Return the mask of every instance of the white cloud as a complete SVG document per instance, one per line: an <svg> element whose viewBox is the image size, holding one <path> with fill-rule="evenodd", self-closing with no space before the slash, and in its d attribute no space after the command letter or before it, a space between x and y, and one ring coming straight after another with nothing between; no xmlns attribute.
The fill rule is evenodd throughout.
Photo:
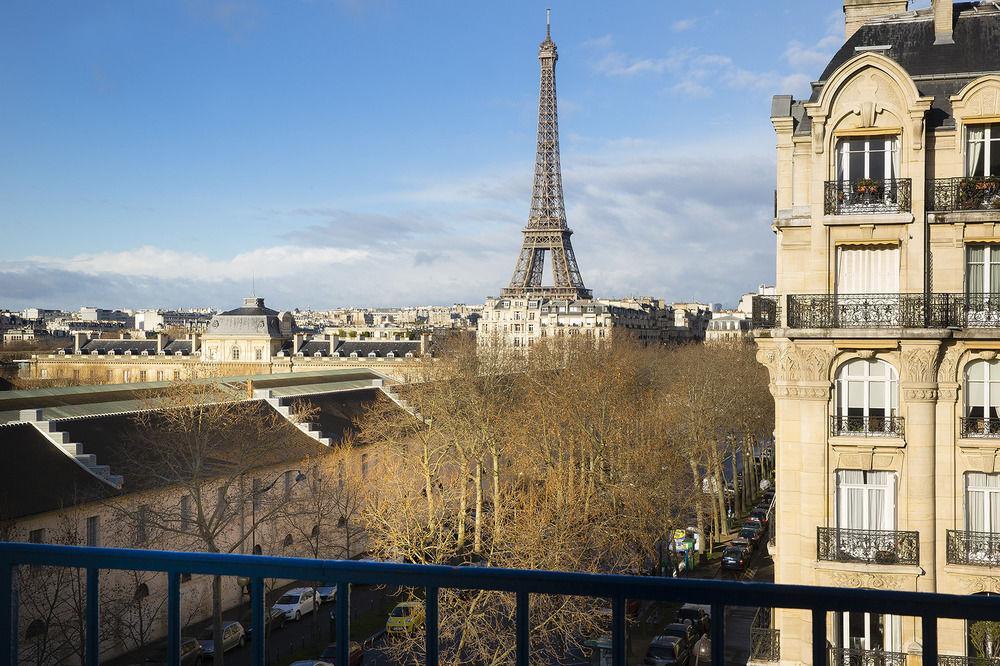
<svg viewBox="0 0 1000 666"><path fill-rule="evenodd" d="M693 18L688 18L684 19L675 20L671 25L671 30L675 32L681 32L686 31L694 27L697 23L697 19Z"/></svg>

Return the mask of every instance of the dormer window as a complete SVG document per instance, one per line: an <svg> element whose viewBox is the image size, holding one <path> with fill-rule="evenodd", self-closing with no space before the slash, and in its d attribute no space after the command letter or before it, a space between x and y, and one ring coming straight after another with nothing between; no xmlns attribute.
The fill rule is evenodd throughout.
<svg viewBox="0 0 1000 666"><path fill-rule="evenodd" d="M107 355L112 356L116 353L114 349L111 349L107 351Z"/></svg>
<svg viewBox="0 0 1000 666"><path fill-rule="evenodd" d="M415 355L411 352L407 352L405 355L406 358L413 358L414 356Z"/></svg>
<svg viewBox="0 0 1000 666"><path fill-rule="evenodd" d="M97 356L99 355L99 351L95 349L96 350L93 350L89 353L93 356Z"/></svg>
<svg viewBox="0 0 1000 666"><path fill-rule="evenodd" d="M312 355L317 358L318 358L322 356L322 352L318 351L317 351Z"/></svg>
<svg viewBox="0 0 1000 666"><path fill-rule="evenodd" d="M124 352L125 355L132 355L132 350L129 349Z"/></svg>
<svg viewBox="0 0 1000 666"><path fill-rule="evenodd" d="M395 358L395 353L391 351L386 354L386 358L393 359L391 358Z"/></svg>
<svg viewBox="0 0 1000 666"><path fill-rule="evenodd" d="M375 358L377 357L377 353L374 351L370 352L369 352L367 356L370 358Z"/></svg>
<svg viewBox="0 0 1000 666"><path fill-rule="evenodd" d="M335 351L332 355L333 357L340 358L341 356L340 352L339 351Z"/></svg>
<svg viewBox="0 0 1000 666"><path fill-rule="evenodd" d="M966 175L970 177L1000 177L1000 123L970 126L967 131L967 146Z"/></svg>
<svg viewBox="0 0 1000 666"><path fill-rule="evenodd" d="M350 357L353 358L358 358L358 352L354 351L355 352L351 352Z"/></svg>
<svg viewBox="0 0 1000 666"><path fill-rule="evenodd" d="M148 356L149 355L148 350L142 350L140 355L144 356Z"/></svg>

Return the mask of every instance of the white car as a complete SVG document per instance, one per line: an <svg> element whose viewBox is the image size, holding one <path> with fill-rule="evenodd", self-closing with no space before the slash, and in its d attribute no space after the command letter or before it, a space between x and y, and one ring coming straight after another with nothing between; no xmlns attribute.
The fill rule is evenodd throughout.
<svg viewBox="0 0 1000 666"><path fill-rule="evenodd" d="M295 588L284 593L272 607L275 610L283 613L287 619L298 620L303 616L314 611L320 604L319 600L312 588Z"/></svg>
<svg viewBox="0 0 1000 666"><path fill-rule="evenodd" d="M337 588L336 586L321 586L316 588L316 591L319 597L321 603L327 603L335 600Z"/></svg>

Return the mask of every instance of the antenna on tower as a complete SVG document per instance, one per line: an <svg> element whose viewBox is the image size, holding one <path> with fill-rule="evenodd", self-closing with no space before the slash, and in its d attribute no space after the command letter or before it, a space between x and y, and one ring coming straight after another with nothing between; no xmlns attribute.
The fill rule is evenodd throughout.
<svg viewBox="0 0 1000 666"><path fill-rule="evenodd" d="M546 10L546 31L547 37L550 37L551 12L552 11L548 7Z"/></svg>
<svg viewBox="0 0 1000 666"><path fill-rule="evenodd" d="M256 298L255 287L255 276L253 272L252 274L252 296Z"/></svg>

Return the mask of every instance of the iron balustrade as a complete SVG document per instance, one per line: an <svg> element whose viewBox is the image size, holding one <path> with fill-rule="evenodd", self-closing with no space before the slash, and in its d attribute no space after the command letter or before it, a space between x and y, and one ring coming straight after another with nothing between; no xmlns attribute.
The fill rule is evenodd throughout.
<svg viewBox="0 0 1000 666"><path fill-rule="evenodd" d="M774 295L757 295L752 297L751 329L768 329L780 326L780 306L778 297Z"/></svg>
<svg viewBox="0 0 1000 666"><path fill-rule="evenodd" d="M167 577L168 664L179 665L181 632L180 583L182 574L217 575L249 578L252 622L251 662L257 666L265 663L264 626L264 580L270 578L329 582L336 585L336 625L337 663L348 664L350 626L349 607L351 583L424 588L426 665L438 665L438 593L441 588L498 591L516 594L515 635L517 666L530 664L530 594L547 594L611 599L612 666L625 666L625 599L711 605L711 663L725 665L725 610L730 605L763 606L812 611L812 663L821 666L827 663L827 614L833 612L865 612L921 617L924 666L937 664L937 619L944 618L971 620L993 620L1000 615L1000 598L995 597L710 580L684 579L491 568L460 567L210 553L197 553L0 542L0 665L13 663L17 653L16 610L13 604L13 577L15 565L67 567L86 570L85 659L87 666L99 664L99 578L101 570L164 572Z"/></svg>
<svg viewBox="0 0 1000 666"><path fill-rule="evenodd" d="M907 178L897 178L895 179L866 179L846 181L826 181L824 192L824 214L829 215L862 214L880 214L906 212L911 211L911 180Z"/></svg>
<svg viewBox="0 0 1000 666"><path fill-rule="evenodd" d="M787 296L788 327L795 328L1000 328L1000 295L932 293L922 294L881 293L877 294L792 294Z"/></svg>
<svg viewBox="0 0 1000 666"><path fill-rule="evenodd" d="M907 666L907 653L892 652L873 649L840 648L830 648L830 666Z"/></svg>
<svg viewBox="0 0 1000 666"><path fill-rule="evenodd" d="M960 420L960 436L963 438L1000 438L1000 418L968 417L962 417Z"/></svg>
<svg viewBox="0 0 1000 666"><path fill-rule="evenodd" d="M904 418L897 416L855 416L833 415L831 419L831 435L836 436L890 437L903 437Z"/></svg>
<svg viewBox="0 0 1000 666"><path fill-rule="evenodd" d="M750 661L760 662L775 663L780 661L780 630L771 626L772 608L760 608L755 615L750 630Z"/></svg>
<svg viewBox="0 0 1000 666"><path fill-rule="evenodd" d="M935 179L928 182L927 210L937 212L985 210L1000 210L1000 178L994 176L990 177L959 177Z"/></svg>
<svg viewBox="0 0 1000 666"><path fill-rule="evenodd" d="M919 565L919 535L917 531L870 530L817 527L817 559L824 561L912 565Z"/></svg>
<svg viewBox="0 0 1000 666"><path fill-rule="evenodd" d="M994 567L1000 567L1000 533L956 530L947 530L947 563L954 564Z"/></svg>
<svg viewBox="0 0 1000 666"><path fill-rule="evenodd" d="M976 657L945 655L938 655L938 666L1000 666L1000 657Z"/></svg>

